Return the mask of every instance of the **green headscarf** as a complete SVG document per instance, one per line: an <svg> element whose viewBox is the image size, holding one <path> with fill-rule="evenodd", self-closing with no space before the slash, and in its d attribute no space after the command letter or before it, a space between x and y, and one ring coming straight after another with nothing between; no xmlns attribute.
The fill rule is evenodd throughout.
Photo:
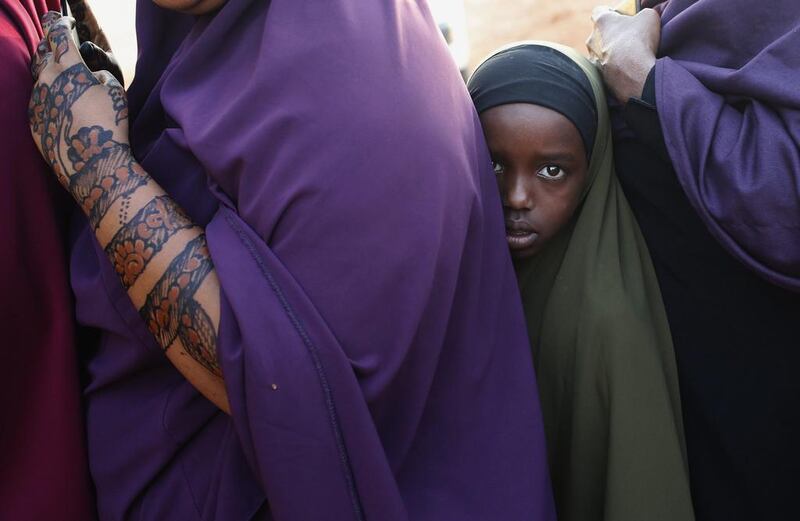
<svg viewBox="0 0 800 521"><path fill-rule="evenodd" d="M515 263L536 366L547 438L550 467L559 520L564 521L693 521L675 357L661 294L645 241L615 175L609 117L601 76L590 62L568 47L542 42L524 42L504 49L527 45L545 46L559 51L579 65L591 84L597 111L597 125L583 199L570 224L538 255Z"/></svg>

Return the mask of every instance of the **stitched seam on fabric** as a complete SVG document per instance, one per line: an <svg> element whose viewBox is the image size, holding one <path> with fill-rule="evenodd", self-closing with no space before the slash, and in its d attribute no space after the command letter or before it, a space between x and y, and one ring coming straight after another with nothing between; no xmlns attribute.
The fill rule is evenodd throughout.
<svg viewBox="0 0 800 521"><path fill-rule="evenodd" d="M348 490L350 494L354 513L357 520L364 521L365 519L356 488L351 466L340 423L333 400L330 386L317 349L300 322L268 268L264 265L253 244L243 231L227 214L225 218L228 223L235 231L257 265L262 274L277 297L284 311L305 345L311 357L324 394L330 422L334 435Z"/></svg>

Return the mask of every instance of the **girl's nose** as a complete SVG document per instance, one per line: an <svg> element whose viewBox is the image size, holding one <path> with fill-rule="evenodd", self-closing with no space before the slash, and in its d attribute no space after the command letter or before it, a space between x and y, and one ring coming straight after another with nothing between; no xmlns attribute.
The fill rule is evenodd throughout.
<svg viewBox="0 0 800 521"><path fill-rule="evenodd" d="M524 176L516 174L505 174L503 179L504 201L505 206L512 210L522 211L531 210L533 206L532 196L524 181Z"/></svg>

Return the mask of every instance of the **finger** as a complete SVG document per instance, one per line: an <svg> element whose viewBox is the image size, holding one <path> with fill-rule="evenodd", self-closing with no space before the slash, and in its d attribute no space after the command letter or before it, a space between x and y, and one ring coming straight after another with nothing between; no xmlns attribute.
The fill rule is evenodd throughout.
<svg viewBox="0 0 800 521"><path fill-rule="evenodd" d="M645 26L655 27L656 25L660 30L661 22L661 17L658 12L651 8L647 8L639 12L634 18L635 21L639 22Z"/></svg>
<svg viewBox="0 0 800 521"><path fill-rule="evenodd" d="M586 39L585 43L586 47L590 54L590 56L594 56L598 53L596 48L599 39L598 34L596 29L591 32L590 36Z"/></svg>
<svg viewBox="0 0 800 521"><path fill-rule="evenodd" d="M103 85L110 87L117 87L122 88L120 83L113 74L106 70L101 70L92 73L98 81Z"/></svg>
<svg viewBox="0 0 800 521"><path fill-rule="evenodd" d="M47 55L51 54L50 51L49 41L46 39L42 39L39 43L37 47L31 63L31 72L34 78L37 79L41 71L46 65Z"/></svg>
<svg viewBox="0 0 800 521"><path fill-rule="evenodd" d="M587 48L589 51L589 57L591 62L596 66L602 69L602 68L607 62L608 53L604 48L601 35L598 31L594 31L586 42Z"/></svg>
<svg viewBox="0 0 800 521"><path fill-rule="evenodd" d="M81 61L80 54L72 35L75 23L74 19L67 17L62 17L53 25L47 35L51 50L53 54L55 63L63 64L66 68Z"/></svg>
<svg viewBox="0 0 800 521"><path fill-rule="evenodd" d="M659 13L653 9L644 9L634 18L634 22L639 23L642 30L643 39L650 50L657 53L661 38L661 17Z"/></svg>
<svg viewBox="0 0 800 521"><path fill-rule="evenodd" d="M49 91L47 85L37 84L33 88L29 104L28 111L29 123L34 137L40 137L36 141L39 143L44 130L44 125L45 115L44 113L46 101Z"/></svg>
<svg viewBox="0 0 800 521"><path fill-rule="evenodd" d="M103 69L108 71L116 78L123 89L124 89L125 85L125 79L120 65L112 51L106 51L105 54L107 62L107 66Z"/></svg>
<svg viewBox="0 0 800 521"><path fill-rule="evenodd" d="M90 41L85 41L80 46L79 50L82 58L91 71L95 71L104 69L108 70L109 59L105 52L97 45Z"/></svg>
<svg viewBox="0 0 800 521"><path fill-rule="evenodd" d="M81 44L80 49L80 53L84 61L91 71L96 71L103 70L111 72L118 81L124 85L123 75L116 59L112 53L104 50L93 42L88 41Z"/></svg>
<svg viewBox="0 0 800 521"><path fill-rule="evenodd" d="M654 9L650 8L645 8L638 12L635 17L643 19L650 21L658 21L660 24L661 17L658 12Z"/></svg>
<svg viewBox="0 0 800 521"><path fill-rule="evenodd" d="M602 33L608 31L622 23L633 18L629 16L621 14L614 10L609 8L610 9L595 10L593 13L593 19L596 30L597 29Z"/></svg>
<svg viewBox="0 0 800 521"><path fill-rule="evenodd" d="M35 55L32 61L31 66L31 73L33 77L34 81L38 81L43 70L51 63L53 58L53 54L49 52L42 55Z"/></svg>
<svg viewBox="0 0 800 521"><path fill-rule="evenodd" d="M602 65L603 65L598 57L594 55L590 55L588 58L589 62L598 69L602 69Z"/></svg>
<svg viewBox="0 0 800 521"><path fill-rule="evenodd" d="M598 6L593 9L591 17L592 21L596 24L600 18L607 14L615 12L611 7L602 5L604 6Z"/></svg>
<svg viewBox="0 0 800 521"><path fill-rule="evenodd" d="M36 53L37 57L42 58L46 54L50 53L50 49L49 42L46 38L43 38L37 46Z"/></svg>
<svg viewBox="0 0 800 521"><path fill-rule="evenodd" d="M49 31L54 24L63 16L62 13L55 11L50 11L44 14L41 19L42 23L43 33L46 38Z"/></svg>

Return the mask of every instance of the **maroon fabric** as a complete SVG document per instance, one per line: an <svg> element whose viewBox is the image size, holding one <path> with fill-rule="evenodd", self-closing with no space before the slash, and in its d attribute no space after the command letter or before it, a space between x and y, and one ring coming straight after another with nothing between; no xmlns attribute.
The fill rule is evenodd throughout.
<svg viewBox="0 0 800 521"><path fill-rule="evenodd" d="M41 37L39 17L49 8L58 10L58 2L53 0L0 0L0 173L0 243L3 253L0 257L0 313L4 334L0 347L4 375L0 380L0 447L4 448L0 466L0 519L17 521L38 520L87 521L95 517L85 449L74 336L73 316L64 245L67 200L41 159L30 135L26 112L32 84L29 68L32 53Z"/></svg>

